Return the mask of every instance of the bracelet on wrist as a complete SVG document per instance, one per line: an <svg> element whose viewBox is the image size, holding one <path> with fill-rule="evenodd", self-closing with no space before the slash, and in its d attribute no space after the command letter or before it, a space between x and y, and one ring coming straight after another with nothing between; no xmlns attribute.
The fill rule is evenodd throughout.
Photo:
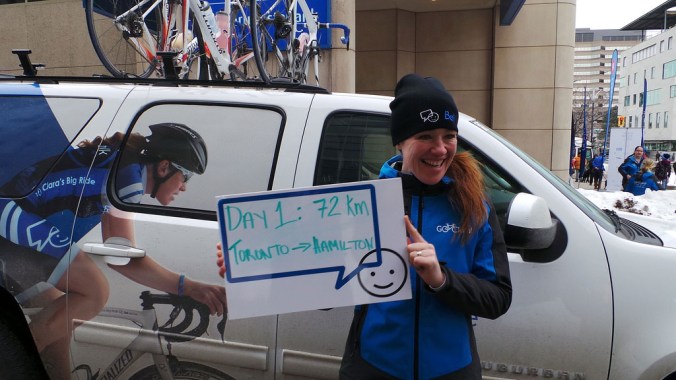
<svg viewBox="0 0 676 380"><path fill-rule="evenodd" d="M445 274L444 275L444 280L440 286L439 287L435 287L429 286L432 291L437 292L441 290L446 284L447 282L447 278Z"/></svg>
<svg viewBox="0 0 676 380"><path fill-rule="evenodd" d="M183 296L184 294L184 290L185 276L184 274L180 274L178 282L177 293L178 296Z"/></svg>

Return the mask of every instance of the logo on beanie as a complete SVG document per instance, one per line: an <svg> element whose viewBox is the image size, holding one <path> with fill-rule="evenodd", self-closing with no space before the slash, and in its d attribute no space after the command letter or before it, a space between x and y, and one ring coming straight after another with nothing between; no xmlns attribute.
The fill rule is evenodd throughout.
<svg viewBox="0 0 676 380"><path fill-rule="evenodd" d="M454 119L456 119L455 115L448 111L445 111L444 116L445 119L451 121L451 122L455 122L456 120Z"/></svg>
<svg viewBox="0 0 676 380"><path fill-rule="evenodd" d="M430 122L434 123L438 121L439 119L439 114L432 111L432 109L429 109L424 111L420 112L420 116L423 122Z"/></svg>

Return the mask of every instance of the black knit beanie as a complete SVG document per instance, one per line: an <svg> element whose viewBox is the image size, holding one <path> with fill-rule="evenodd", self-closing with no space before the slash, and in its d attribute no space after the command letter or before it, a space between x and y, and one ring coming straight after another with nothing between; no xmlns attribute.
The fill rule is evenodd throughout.
<svg viewBox="0 0 676 380"><path fill-rule="evenodd" d="M428 77L424 78L416 74L408 74L400 79L395 89L395 99L390 103L391 115L391 131L392 142L395 146L402 141L420 132L440 128L457 131L458 109L451 95L436 78Z"/></svg>

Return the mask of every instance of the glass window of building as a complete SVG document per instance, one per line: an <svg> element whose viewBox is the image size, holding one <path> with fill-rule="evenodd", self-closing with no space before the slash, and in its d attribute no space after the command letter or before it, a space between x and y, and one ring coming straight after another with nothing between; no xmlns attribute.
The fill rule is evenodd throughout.
<svg viewBox="0 0 676 380"><path fill-rule="evenodd" d="M651 113L649 113L649 117L648 126L649 129L653 127L653 114Z"/></svg>
<svg viewBox="0 0 676 380"><path fill-rule="evenodd" d="M676 97L676 85L671 85L670 88L670 98L672 98Z"/></svg>
<svg viewBox="0 0 676 380"><path fill-rule="evenodd" d="M673 37L669 37L668 40L667 49L670 50L671 50L672 46L672 41Z"/></svg>
<svg viewBox="0 0 676 380"><path fill-rule="evenodd" d="M664 114L664 128L667 128L668 126L668 111L665 111Z"/></svg>
<svg viewBox="0 0 676 380"><path fill-rule="evenodd" d="M651 66L651 71L650 78L653 79L654 79L655 69L654 65L652 68Z"/></svg>
<svg viewBox="0 0 676 380"><path fill-rule="evenodd" d="M629 116L628 127L630 127L631 129L632 125L632 121L633 117L631 116Z"/></svg>
<svg viewBox="0 0 676 380"><path fill-rule="evenodd" d="M660 51L661 53L664 49L664 40L660 41Z"/></svg>
<svg viewBox="0 0 676 380"><path fill-rule="evenodd" d="M645 102L646 100L646 105L652 105L659 104L661 103L661 99L660 94L661 89L656 89L647 92Z"/></svg>
<svg viewBox="0 0 676 380"><path fill-rule="evenodd" d="M664 63L663 66L663 79L671 78L672 77L676 76L676 60L672 60L672 61Z"/></svg>
<svg viewBox="0 0 676 380"><path fill-rule="evenodd" d="M624 106L629 106L630 104L630 97L629 95L624 97ZM672 87L676 87L676 86L672 86Z"/></svg>
<svg viewBox="0 0 676 380"><path fill-rule="evenodd" d="M633 95L633 100L632 104L635 105L636 105L636 94Z"/></svg>
<svg viewBox="0 0 676 380"><path fill-rule="evenodd" d="M655 114L655 124L656 128L659 128L660 122L660 114L659 112Z"/></svg>

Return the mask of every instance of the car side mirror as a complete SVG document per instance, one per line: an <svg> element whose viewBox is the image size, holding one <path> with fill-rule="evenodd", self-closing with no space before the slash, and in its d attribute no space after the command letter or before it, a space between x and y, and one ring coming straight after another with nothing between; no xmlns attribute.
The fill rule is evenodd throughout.
<svg viewBox="0 0 676 380"><path fill-rule="evenodd" d="M520 250L544 249L551 246L555 239L559 225L558 220L552 219L547 204L543 198L527 193L519 193L512 200L507 211L506 224L504 234L507 247Z"/></svg>

